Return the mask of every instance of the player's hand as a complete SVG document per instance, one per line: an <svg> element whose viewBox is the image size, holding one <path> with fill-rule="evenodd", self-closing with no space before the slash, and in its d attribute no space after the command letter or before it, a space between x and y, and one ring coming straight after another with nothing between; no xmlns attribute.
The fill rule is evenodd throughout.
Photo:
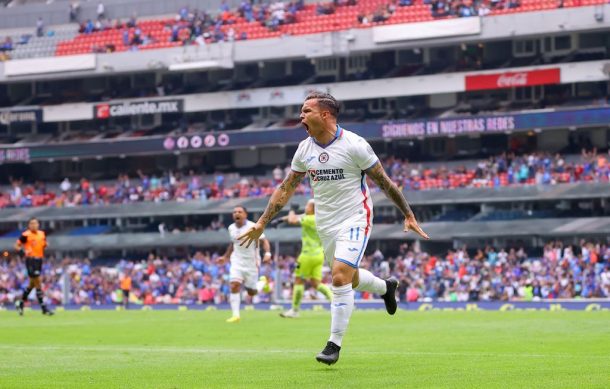
<svg viewBox="0 0 610 389"><path fill-rule="evenodd" d="M252 243L256 243L255 244L257 248L259 244L260 235L261 236L264 230L264 226L258 222L253 226L245 233L237 238L240 242L240 246L244 246L248 249Z"/></svg>
<svg viewBox="0 0 610 389"><path fill-rule="evenodd" d="M221 256L216 259L216 263L219 265L223 265L226 261L226 257L225 256Z"/></svg>
<svg viewBox="0 0 610 389"><path fill-rule="evenodd" d="M263 257L263 263L271 263L272 261L272 254L270 252L266 252Z"/></svg>
<svg viewBox="0 0 610 389"><path fill-rule="evenodd" d="M406 217L404 223L404 232L406 232L413 231L419 235L423 238L428 240L430 238L423 230L419 225L414 215L413 215Z"/></svg>

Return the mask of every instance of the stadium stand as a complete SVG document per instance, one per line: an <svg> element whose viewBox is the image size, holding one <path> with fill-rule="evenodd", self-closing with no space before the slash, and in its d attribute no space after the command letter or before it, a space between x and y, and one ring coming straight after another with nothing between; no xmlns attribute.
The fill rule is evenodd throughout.
<svg viewBox="0 0 610 389"><path fill-rule="evenodd" d="M240 177L238 173L219 174L204 177L192 171L186 174L175 172L148 175L140 172L138 177L131 178L126 174L122 175L114 182L93 182L81 177L78 184L72 184L67 178L54 190L44 183L23 184L20 180L13 180L12 187L0 190L0 208L51 206L60 208L88 205L121 204L138 202L199 201L211 199L252 198L269 196L283 177L284 171L280 170L270 175L250 178ZM406 191L446 190L461 188L497 188L522 185L554 185L566 183L606 183L610 181L610 167L607 154L583 152L582 156L569 158L558 155L536 153L519 156L504 154L481 161L465 161L431 167L392 157L383 161L391 178ZM311 193L307 180L297 188L296 194L307 195Z"/></svg>
<svg viewBox="0 0 610 389"><path fill-rule="evenodd" d="M370 386L472 387L554 387L606 386L609 348L599 341L607 335L610 295L610 2L603 0L0 0L0 313L1 387L81 387L84 381L97 387L202 387L273 387ZM307 258L319 253L309 217L293 224L292 212L311 214L311 197L316 197L315 217L324 248L320 285L307 277ZM283 207L268 201L292 167L306 177ZM333 364L340 348L346 358L332 368L307 368L313 362L312 333L328 330L330 309L331 335L317 361ZM238 239L251 221L263 221L265 241L242 248ZM318 103L323 115L307 97L322 91L336 97L340 107ZM332 208L354 205L325 219L325 196L331 196ZM337 250L328 250L326 229L337 230ZM377 158L397 188L379 173ZM261 259L245 255L260 248Z"/></svg>
<svg viewBox="0 0 610 389"><path fill-rule="evenodd" d="M528 12L604 4L597 0L490 1L352 0L331 3L274 3L254 5L246 1L231 9L224 2L198 9L184 7L175 15L114 13L112 19L85 17L78 24L42 26L42 35L33 28L6 32L4 53L12 59L143 50L147 53L87 56L98 64L76 72L9 77L0 87L0 102L5 120L0 135L5 150L29 155L0 165L0 248L9 251L29 217L38 217L49 234L53 256L74 255L48 264L45 269L50 295L57 303L65 298L59 286L69 275L70 297L64 302L78 304L116 303L117 275L128 269L134 272L135 296L144 303L226 302L226 268L214 265L215 250L227 244L226 230L233 206L243 204L256 218L264 208L266 199L284 175L296 142L277 145L242 144L232 148L166 149L136 153L97 154L98 149L78 156L54 154L53 146L70 148L106 141L119 149L131 140L161 143L210 135L215 142L223 131L237 138L261 130L291 131L299 126L297 101L310 85L323 84L340 91L348 83L402 77L405 85L422 76L463 81L468 73L479 79L489 70L499 74L524 65L536 70L557 66L562 71L550 84L500 85L499 79L486 91L466 88L415 95L378 96L344 101L340 121L348 127L387 126L489 116L537 117L515 129L413 136L399 132L370 140L392 179L402 188L434 241L405 246L399 216L384 195L372 187L376 223L365 264L379 274L403 279L403 301L465 301L608 296L608 234L610 230L608 138L606 122L567 125L549 113L575 112L575 116L604 118L608 105L607 80L584 78L593 67L598 74L608 56L607 30L589 25L547 36L537 32L517 37L488 28L502 19L516 21ZM442 39L362 45L353 51L333 47L331 58L322 53L299 53L289 59L273 52L269 58L235 56L239 48L284 41L284 37L352 30L357 36L353 46L371 38L375 27L403 23L457 21L468 16L483 16L481 35ZM190 60L220 46L234 50L229 67L173 72L169 67L182 59L156 67L166 54L179 52ZM119 115L102 119L96 110L98 105L162 100L180 101L181 108L171 113ZM288 291L298 231L281 225L267 232L286 259L280 266L282 289ZM0 278L0 300L8 304L22 281L23 266L9 259L0 263L9 278ZM225 98L234 104L210 111L202 104L186 110L202 97ZM115 72L113 67L122 56L143 57L149 62ZM34 120L12 122L9 112L16 108L36 111ZM303 204L312 195L307 181L298 188L294 203ZM300 97L276 104L267 97L292 92ZM278 86L258 102L255 93ZM592 18L596 15L592 8L574 10ZM186 46L193 48L151 52L147 50ZM270 40L220 45L215 42ZM275 269L266 268L263 273L273 280ZM159 252L148 260L140 261L149 252ZM539 118L551 122L537 129ZM40 145L52 145L42 154ZM465 244L475 250L456 249ZM59 63L70 58L51 58Z"/></svg>
<svg viewBox="0 0 610 389"><path fill-rule="evenodd" d="M126 15L114 20L104 19L82 21L79 35L72 37L73 29L65 34L53 27L48 29L55 32L55 36L43 38L13 58L42 57L52 55L71 55L95 52L117 52L131 50L147 50L174 47L186 44L206 45L213 42L275 38L285 35L302 35L358 28L367 28L380 25L421 22L456 17L499 15L555 9L559 6L563 8L603 4L605 0L567 0L559 2L552 0L530 0L474 1L469 2L405 0L396 1L378 0L352 1L306 4L301 1L264 3L255 5L245 1L237 8L232 10L222 3L220 9L202 11L182 8L175 18L149 18L137 21L134 16ZM49 52L56 46L55 52Z"/></svg>
<svg viewBox="0 0 610 389"><path fill-rule="evenodd" d="M610 246L592 241L583 241L578 245L565 245L557 240L546 243L540 255L531 255L521 247L499 249L489 246L471 250L464 248L450 250L444 255L435 255L417 251L405 244L401 246L399 256L387 258L378 250L364 258L363 265L383 277L394 276L403 281L399 296L402 301L529 301L541 299L590 298L610 297ZM151 254L146 260L134 262L123 260L115 263L93 264L88 259L66 258L47 263L43 269L45 285L49 285L46 294L58 305L62 299L61 284L66 276L69 281L69 304L111 304L120 303L119 276L127 270L132 275L134 300L140 304L217 304L226 302L229 295L228 266L217 265L215 259L220 254L213 252L196 252L191 258L172 260ZM23 264L12 261L0 263L0 268L6 276L0 279L0 305L11 304L20 293L21 284L25 282ZM278 262L280 274L280 284L271 283L271 287L281 286L282 296L289 297L292 271L295 265L295 257L282 256ZM261 268L261 275L271 279L275 268L266 265ZM310 299L323 299L312 290L307 292ZM358 293L357 298L370 299L374 297L366 293ZM263 293L260 301L268 301L270 296Z"/></svg>
<svg viewBox="0 0 610 389"><path fill-rule="evenodd" d="M50 57L55 55L58 43L67 40L75 38L78 32L73 26L65 25L67 26L56 26L46 34L42 36L38 36L26 33L15 36L9 36L13 43L12 47L10 51L6 50L5 52L12 59L24 59L40 57Z"/></svg>

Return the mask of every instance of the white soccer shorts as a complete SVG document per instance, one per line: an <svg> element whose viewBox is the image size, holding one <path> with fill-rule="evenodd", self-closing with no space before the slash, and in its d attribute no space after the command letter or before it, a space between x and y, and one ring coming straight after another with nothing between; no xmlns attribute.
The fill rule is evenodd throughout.
<svg viewBox="0 0 610 389"><path fill-rule="evenodd" d="M337 230L336 234L320 235L324 250L326 264L332 267L333 260L337 260L354 268L358 268L359 264L363 257L368 243L372 227L366 227L366 224L349 227L343 227Z"/></svg>
<svg viewBox="0 0 610 389"><path fill-rule="evenodd" d="M231 266L230 271L230 282L238 282L243 285L248 289L255 290L257 289L258 275L258 268L253 268L248 269L236 266Z"/></svg>

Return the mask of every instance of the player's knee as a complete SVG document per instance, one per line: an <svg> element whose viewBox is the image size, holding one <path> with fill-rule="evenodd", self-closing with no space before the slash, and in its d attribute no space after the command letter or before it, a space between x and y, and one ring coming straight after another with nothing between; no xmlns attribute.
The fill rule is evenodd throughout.
<svg viewBox="0 0 610 389"><path fill-rule="evenodd" d="M333 277L332 282L332 286L337 287L338 287L346 285L350 283L349 279L344 277Z"/></svg>
<svg viewBox="0 0 610 389"><path fill-rule="evenodd" d="M342 286L348 284L352 282L352 277L344 272L337 271L336 273L333 269L332 278L332 285L337 287Z"/></svg>
<svg viewBox="0 0 610 389"><path fill-rule="evenodd" d="M249 296L255 296L257 294L257 290L255 289L246 289L247 292Z"/></svg>
<svg viewBox="0 0 610 389"><path fill-rule="evenodd" d="M317 288L319 286L320 282L316 279L311 279L310 281L313 288Z"/></svg>
<svg viewBox="0 0 610 389"><path fill-rule="evenodd" d="M230 286L231 293L239 293L241 284L234 282L233 281L230 285Z"/></svg>

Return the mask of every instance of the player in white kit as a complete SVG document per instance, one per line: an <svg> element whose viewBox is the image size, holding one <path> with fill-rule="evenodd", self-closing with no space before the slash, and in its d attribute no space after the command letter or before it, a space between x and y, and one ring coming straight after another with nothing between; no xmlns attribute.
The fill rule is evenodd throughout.
<svg viewBox="0 0 610 389"><path fill-rule="evenodd" d="M315 357L318 361L329 365L337 362L342 342L354 305L353 289L375 293L383 297L388 314L394 314L397 308L395 293L398 283L395 279L383 280L364 269L358 268L365 251L372 229L373 207L365 176L369 176L399 209L404 217L404 232L414 231L425 239L429 239L418 223L402 192L389 178L371 147L363 138L337 125L339 105L333 96L326 93L314 92L306 97L300 114L301 121L310 137L301 142L293 158L291 171L272 195L265 211L259 219L246 233L239 237L240 243L246 247L259 240L265 227L288 201L305 175L309 176L316 203L316 221L318 232L324 247L325 259L332 269L331 335L324 350Z"/></svg>
<svg viewBox="0 0 610 389"><path fill-rule="evenodd" d="M226 321L230 323L235 323L240 321L241 288L242 284L250 296L257 295L257 284L259 273L260 254L258 245L254 245L250 247L241 246L238 238L252 227L254 223L247 219L247 210L241 206L236 206L233 211L233 215L234 223L229 226L228 229L231 241L226 252L222 257L218 258L218 263L223 263L230 258L230 286L231 290L230 299L230 303L232 311L232 316ZM270 262L272 258L269 241L261 234L262 247L264 250L263 262Z"/></svg>

